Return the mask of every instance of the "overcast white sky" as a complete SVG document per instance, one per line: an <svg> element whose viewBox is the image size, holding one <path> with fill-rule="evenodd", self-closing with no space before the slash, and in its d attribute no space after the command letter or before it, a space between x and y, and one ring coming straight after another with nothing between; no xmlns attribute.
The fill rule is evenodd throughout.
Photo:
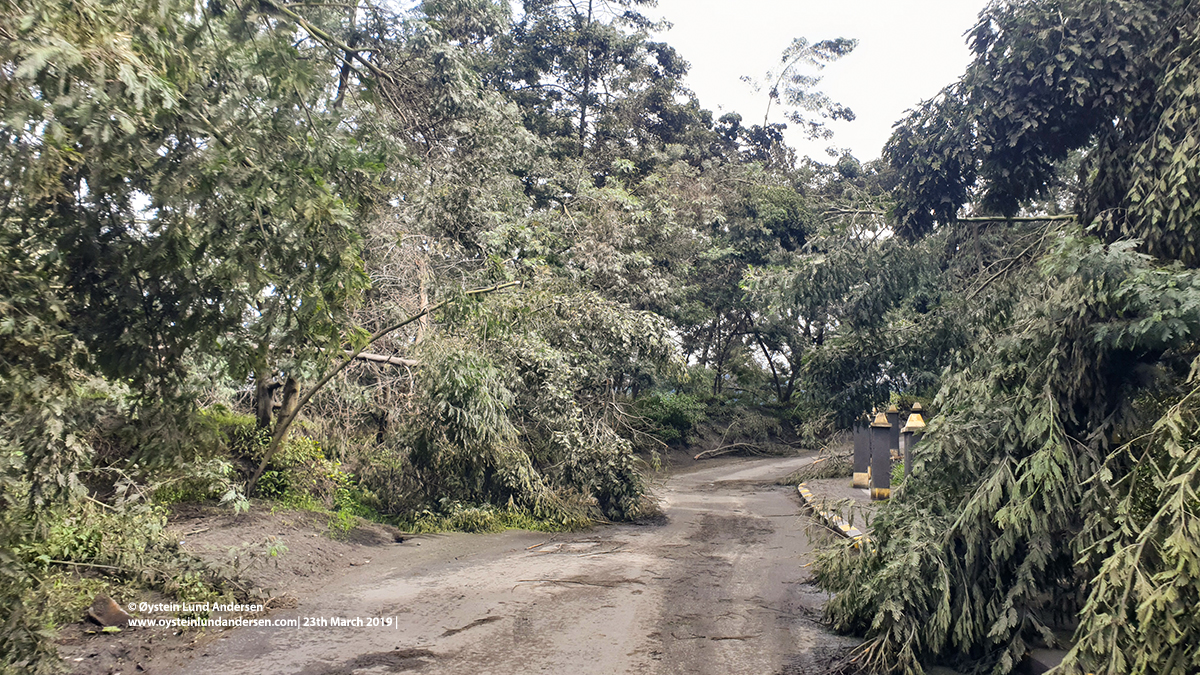
<svg viewBox="0 0 1200 675"><path fill-rule="evenodd" d="M964 33L973 27L987 0L688 0L659 0L658 7L645 13L666 18L675 26L661 37L692 64L687 83L695 91L703 107L713 110L716 116L731 111L740 113L747 123L761 123L767 102L765 92L755 95L739 78L745 74L759 79L778 64L782 52L795 37L807 37L811 42L838 37L855 38L860 42L855 51L822 71L821 89L834 100L850 107L858 118L853 122L835 122L835 136L828 141L805 142L799 134L789 134L789 142L803 154L827 161L825 147L849 148L859 160L877 159L894 123L908 110L960 76L969 60ZM784 121L773 112L771 122Z"/></svg>

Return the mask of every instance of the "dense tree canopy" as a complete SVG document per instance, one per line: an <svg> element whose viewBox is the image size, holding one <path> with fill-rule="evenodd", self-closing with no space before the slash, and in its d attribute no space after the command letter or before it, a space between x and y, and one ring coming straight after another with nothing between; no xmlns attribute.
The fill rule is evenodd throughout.
<svg viewBox="0 0 1200 675"><path fill-rule="evenodd" d="M880 161L799 159L760 111L714 117L686 87L687 64L644 15L652 1L430 0L404 13L376 4L161 0L0 0L0 607L0 658L7 673L46 666L39 596L53 519L148 518L134 503L184 493L244 505L246 492L420 526L483 528L502 521L561 528L652 513L644 473L667 447L686 444L704 422L760 448L823 443L874 405L921 398L937 410L911 476L874 520L874 549L830 548L817 567L834 627L866 637L856 667L913 674L932 662L1006 674L1037 644L1074 643L1064 672L1190 673L1200 668L1196 619L1199 461L1195 432L1200 281L1196 276L1198 8L1181 0L1026 0L992 3L968 36L975 59L961 78L900 122ZM853 112L819 92L819 69L854 49L853 39L796 39L762 81L763 104L818 138Z"/></svg>

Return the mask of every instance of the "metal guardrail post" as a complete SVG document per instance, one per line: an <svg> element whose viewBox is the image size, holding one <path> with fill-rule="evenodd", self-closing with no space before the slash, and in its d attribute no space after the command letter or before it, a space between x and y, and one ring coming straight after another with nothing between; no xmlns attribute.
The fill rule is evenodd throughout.
<svg viewBox="0 0 1200 675"><path fill-rule="evenodd" d="M924 433L925 423L921 414L923 410L919 402L913 405L910 415L902 431L902 449L904 461L904 474L906 479L911 473L911 460L912 452Z"/></svg>
<svg viewBox="0 0 1200 675"><path fill-rule="evenodd" d="M890 498L890 483L892 459L891 454L891 440L893 427L888 421L886 412L879 412L872 423L870 431L871 448L870 477L870 495L872 500L884 500Z"/></svg>
<svg viewBox="0 0 1200 675"><path fill-rule="evenodd" d="M900 431L901 427L900 418L900 412L897 405L893 404L888 407L886 414L887 421L891 426L891 430L889 440L889 449L895 451L894 457L898 457L900 449Z"/></svg>
<svg viewBox="0 0 1200 675"><path fill-rule="evenodd" d="M869 487L868 473L870 464L870 458L869 417L864 413L862 417L855 421L853 436L854 444L852 488L865 488Z"/></svg>

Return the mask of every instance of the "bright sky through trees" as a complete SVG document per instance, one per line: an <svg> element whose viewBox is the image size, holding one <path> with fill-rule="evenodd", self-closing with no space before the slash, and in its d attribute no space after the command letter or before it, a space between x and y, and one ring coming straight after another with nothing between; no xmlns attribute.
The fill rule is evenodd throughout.
<svg viewBox="0 0 1200 675"><path fill-rule="evenodd" d="M719 115L731 110L742 114L747 123L760 123L766 107L765 93L756 94L738 78L747 75L758 78L777 64L781 53L796 36L815 41L840 37L859 39L858 49L824 70L823 91L855 111L856 121L831 123L836 135L830 140L807 141L790 129L787 139L800 153L823 159L825 147L849 148L859 160L875 159L902 114L961 75L969 60L964 33L974 26L985 0L846 0L838 3L825 0L744 0L735 4L722 0L660 0L657 8L647 13L666 18L674 27L661 36L692 64L687 81L703 105ZM772 121L783 121L779 111L772 110Z"/></svg>

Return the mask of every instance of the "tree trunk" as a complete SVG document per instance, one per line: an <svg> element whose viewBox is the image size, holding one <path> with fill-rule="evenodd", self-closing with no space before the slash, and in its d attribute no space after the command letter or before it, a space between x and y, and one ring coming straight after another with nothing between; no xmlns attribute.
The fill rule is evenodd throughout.
<svg viewBox="0 0 1200 675"><path fill-rule="evenodd" d="M728 361L733 346L733 342L747 317L743 315L736 323L732 324L730 331L727 337L722 341L719 335L717 340L719 348L715 355L716 363L716 375L714 382L713 395L719 395L723 390L723 376L725 373L725 366Z"/></svg>
<svg viewBox="0 0 1200 675"><path fill-rule="evenodd" d="M710 349L715 341L721 315L717 315L714 319L707 332L707 336L703 344L703 349L700 361L700 366L708 367L710 362L709 357L710 353Z"/></svg>
<svg viewBox="0 0 1200 675"><path fill-rule="evenodd" d="M418 260L418 291L419 311L423 313L429 308L427 285L427 281L429 276L428 263L425 257L421 256ZM427 314L423 314L418 322L417 333L415 340L417 343L421 342L424 338L429 325L429 318Z"/></svg>
<svg viewBox="0 0 1200 675"><path fill-rule="evenodd" d="M978 222L973 221L971 225L974 243L975 252L978 264L979 274L982 275L985 268L981 249L979 225Z"/></svg>
<svg viewBox="0 0 1200 675"><path fill-rule="evenodd" d="M755 332L755 338L763 353L771 372L773 383L777 396L777 400L780 404L784 402L783 393L779 375L769 351L759 332Z"/></svg>
<svg viewBox="0 0 1200 675"><path fill-rule="evenodd" d="M796 349L796 346L789 341L788 345L790 354L788 358L789 372L783 399L784 402L789 402L795 391L796 384L803 365L803 359L804 349Z"/></svg>
<svg viewBox="0 0 1200 675"><path fill-rule="evenodd" d="M289 376L283 387L281 406L277 419L279 420L273 435L278 437L277 445L282 445L285 440L289 426L282 423L286 419L293 417L298 405L300 389L298 383L293 377Z"/></svg>
<svg viewBox="0 0 1200 675"><path fill-rule="evenodd" d="M268 372L263 371L255 374L255 384L254 403L256 418L256 424L259 429L265 429L270 428L273 408L274 390L279 386L270 376Z"/></svg>
<svg viewBox="0 0 1200 675"><path fill-rule="evenodd" d="M593 2L589 0L588 5L588 14L584 29L585 33L583 42L584 54L583 95L580 100L579 141L579 156L584 157L586 145L586 125L588 104L591 88L590 32L592 20Z"/></svg>
<svg viewBox="0 0 1200 675"><path fill-rule="evenodd" d="M332 104L334 110L341 109L350 74L351 66L350 62L355 55L352 50L358 44L359 36L356 26L357 5L351 5L349 9L349 24L351 32L347 40L347 47L352 49L345 51L343 62L339 74L339 78L336 96Z"/></svg>

